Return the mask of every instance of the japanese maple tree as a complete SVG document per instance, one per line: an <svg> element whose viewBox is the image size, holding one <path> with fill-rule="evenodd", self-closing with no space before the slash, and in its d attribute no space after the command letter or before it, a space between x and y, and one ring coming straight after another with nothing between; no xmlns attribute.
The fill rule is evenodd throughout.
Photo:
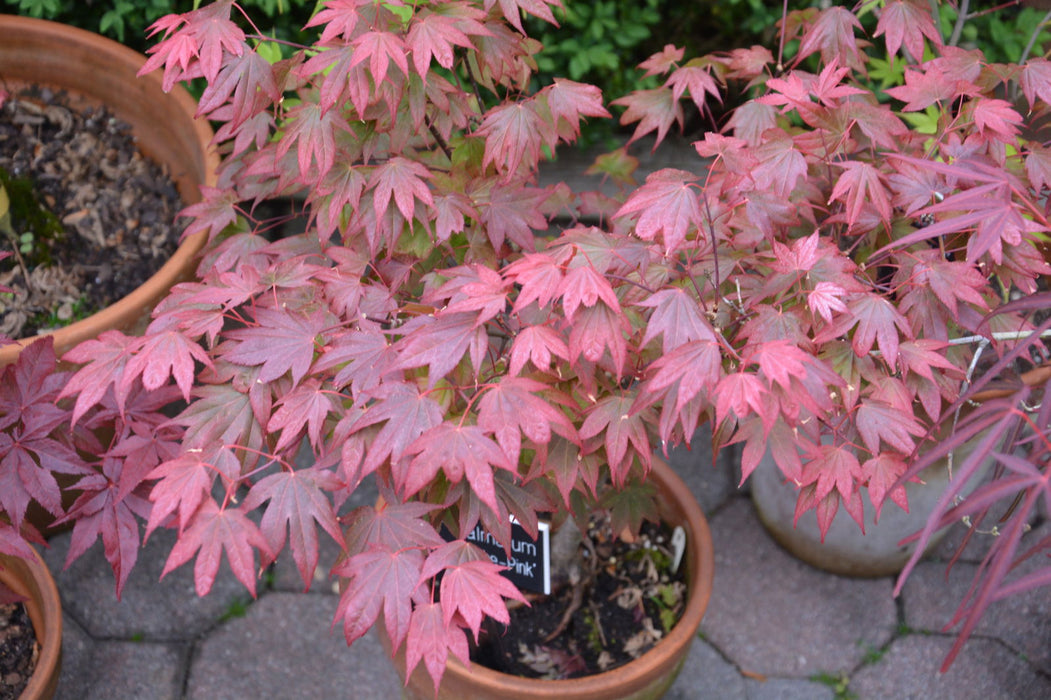
<svg viewBox="0 0 1051 700"><path fill-rule="evenodd" d="M618 532L652 510L645 479L654 450L689 439L700 424L711 423L717 446L740 444L745 479L766 451L799 490L797 517L816 517L825 530L841 506L861 525L865 508L908 507L901 483L924 440L960 401L978 341L1005 352L1020 338L1034 345L1033 326L1016 308L988 315L1013 293L1032 294L1050 268L1042 256L1051 158L1032 128L1051 103L1051 63L1040 57L1005 66L944 41L924 0L885 0L785 13L776 45L688 59L671 45L640 66L664 82L613 102L634 132L627 147L598 158L591 170L626 186L621 197L537 184L539 164L579 137L582 120L610 117L598 88L566 80L536 87L530 80L539 45L523 33L522 12L552 22L555 0L328 0L311 19L317 42L280 53L232 0L223 0L156 23L157 43L144 70L163 70L166 83L203 79L199 116L214 121L223 162L218 185L183 213L210 238L197 280L174 288L142 338L108 332L62 358L81 366L69 376L51 374L47 345L25 352L0 394L0 454L6 523L0 523L0 548L24 545L20 517L29 498L62 513L46 473L63 470L77 477L73 558L101 536L121 589L142 535L167 526L179 532L165 572L194 560L197 591L208 593L224 552L236 576L253 592L258 570L288 547L307 587L318 564L319 537L332 537L346 552L332 572L347 580L337 614L351 643L382 619L395 649L405 644L410 668L422 661L437 683L450 653L464 660L485 616L507 620L504 601L522 596L464 536L480 524L507 544L512 515L532 533L544 512L609 506ZM725 93L747 98L695 142L696 169L661 169L634 188L631 146L648 134L660 143L691 109L711 118ZM343 512L348 495L370 474L380 483L384 504ZM302 233L275 239L270 232L291 220ZM69 440L43 442L61 424ZM271 201L295 203L275 214Z"/></svg>

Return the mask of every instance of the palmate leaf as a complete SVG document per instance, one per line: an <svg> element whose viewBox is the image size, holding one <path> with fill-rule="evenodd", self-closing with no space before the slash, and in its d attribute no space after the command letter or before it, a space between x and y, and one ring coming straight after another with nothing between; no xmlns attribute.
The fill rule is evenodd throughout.
<svg viewBox="0 0 1051 700"><path fill-rule="evenodd" d="M871 164L857 161L843 161L835 164L845 170L837 180L830 196L830 201L841 200L845 203L847 209L846 216L848 227L853 227L858 220L863 208L867 204L874 205L883 223L890 223L892 208L887 187L883 182L881 173Z"/></svg>
<svg viewBox="0 0 1051 700"><path fill-rule="evenodd" d="M101 464L102 473L95 473L77 482L76 488L82 492L70 508L67 517L56 522L70 521L74 522L70 545L66 558L66 567L92 546L100 535L103 541L104 554L114 573L116 584L116 594L119 601L124 586L136 561L140 545L139 526L136 516L145 516L149 510L149 504L140 496L117 488L115 482L123 477L122 462L108 457Z"/></svg>
<svg viewBox="0 0 1051 700"><path fill-rule="evenodd" d="M629 142L633 142L650 132L657 131L656 145L663 141L673 123L678 123L682 129L684 115L680 101L675 99L673 90L669 86L646 90L638 90L624 97L613 100L610 104L628 107L620 119L620 124L625 125L635 122L639 122Z"/></svg>
<svg viewBox="0 0 1051 700"><path fill-rule="evenodd" d="M367 451L362 469L364 473L371 473L388 458L393 462L400 460L408 446L424 432L442 422L443 414L441 407L434 399L421 393L419 388L413 384L388 382L367 393L373 398L361 417L351 427L352 433L380 422L384 423Z"/></svg>
<svg viewBox="0 0 1051 700"><path fill-rule="evenodd" d="M486 435L481 427L469 425L461 425L445 422L424 433L406 449L406 456L413 456L406 472L398 470L395 477L406 498L415 494L423 488L433 483L439 470L443 471L451 483L458 483L465 477L478 498L494 511L498 511L493 475L494 467L514 472L516 466L500 446Z"/></svg>
<svg viewBox="0 0 1051 700"><path fill-rule="evenodd" d="M650 409L634 410L635 396L625 394L609 396L597 403L589 412L580 430L580 434L585 440L601 435L604 441L608 463L616 486L622 485L636 457L648 468L652 449L649 440L647 425L653 423Z"/></svg>
<svg viewBox="0 0 1051 700"><path fill-rule="evenodd" d="M524 101L497 106L487 112L480 127L475 131L475 135L485 139L483 167L493 164L508 177L515 175L524 162L528 172L536 168L543 146L553 147L557 139L550 122L541 115L535 100Z"/></svg>
<svg viewBox="0 0 1051 700"><path fill-rule="evenodd" d="M636 235L645 240L653 240L659 233L663 238L665 250L669 254L682 246L690 229L699 226L703 220L700 203L695 186L691 184L698 180L698 176L689 172L673 169L662 169L648 176L644 185L631 195L615 216L619 217L637 213L639 217L635 229Z"/></svg>
<svg viewBox="0 0 1051 700"><path fill-rule="evenodd" d="M915 446L912 437L921 437L927 432L912 413L878 400L863 399L858 407L855 418L856 426L867 448L874 454L880 454L880 446L881 440L900 453L906 455L911 453Z"/></svg>
<svg viewBox="0 0 1051 700"><path fill-rule="evenodd" d="M266 501L270 502L260 523L261 530L274 554L283 550L286 540L286 527L291 540L292 553L305 587L309 588L318 560L319 543L317 526L319 525L336 541L342 543L343 537L331 502L322 491L335 489L340 485L337 477L331 471L314 469L283 469L265 477L254 484L244 502L245 510L253 510Z"/></svg>
<svg viewBox="0 0 1051 700"><path fill-rule="evenodd" d="M488 339L485 329L477 324L478 312L451 312L432 317L420 317L411 328L407 323L408 333L393 347L397 357L387 372L427 366L429 389L433 387L459 364L463 357L468 353L476 371L480 369Z"/></svg>
<svg viewBox="0 0 1051 700"><path fill-rule="evenodd" d="M498 2L502 13L509 23L520 32L525 33L521 21L521 13L527 13L537 17L557 26L557 22L549 6L561 6L561 0L484 0L483 7L488 13Z"/></svg>
<svg viewBox="0 0 1051 700"><path fill-rule="evenodd" d="M918 61L924 54L924 36L937 47L942 44L941 36L932 18L928 8L913 0L893 0L885 5L880 13L874 37L885 35L888 55L895 55L903 44L910 56Z"/></svg>
<svg viewBox="0 0 1051 700"><path fill-rule="evenodd" d="M505 377L486 390L478 404L478 426L484 430L492 433L513 464L517 464L520 456L522 435L536 444L547 444L551 439L553 430L571 442L579 442L574 426L564 413L538 394L543 392L549 394L554 393L549 386L534 380L515 377Z"/></svg>
<svg viewBox="0 0 1051 700"><path fill-rule="evenodd" d="M569 347L556 331L547 326L534 325L525 327L516 334L510 353L509 376L516 376L520 374L528 361L538 370L545 372L552 372L552 358L557 357L569 361Z"/></svg>
<svg viewBox="0 0 1051 700"><path fill-rule="evenodd" d="M351 514L345 540L347 552L352 555L369 551L375 547L394 551L404 548L417 546L434 547L441 545L444 541L432 525L422 517L438 507L431 504L416 502L400 503L385 501L378 506L362 506Z"/></svg>
<svg viewBox="0 0 1051 700"><path fill-rule="evenodd" d="M206 498L192 518L189 527L182 531L167 560L161 577L188 561L197 553L194 569L195 588L198 596L204 596L210 591L219 569L222 553L224 549L233 574L255 598L257 570L255 564L254 549L259 549L267 561L272 561L274 556L266 539L255 524L247 517L242 509L233 507L220 508L211 498Z"/></svg>
<svg viewBox="0 0 1051 700"><path fill-rule="evenodd" d="M337 406L331 390L325 387L315 378L311 378L282 396L265 429L270 433L280 432L280 437L273 451L278 452L290 445L297 439L305 426L310 443L316 451L321 443L322 430L330 411L337 411Z"/></svg>
<svg viewBox="0 0 1051 700"><path fill-rule="evenodd" d="M290 372L294 384L298 383L313 363L319 337L329 324L325 316L320 310L307 315L293 313L288 310L261 308L256 311L256 326L231 330L228 335L235 343L223 353L223 358L233 363L249 366L260 366L259 381L264 383L272 381Z"/></svg>
<svg viewBox="0 0 1051 700"><path fill-rule="evenodd" d="M332 569L334 574L346 577L348 581L337 606L336 619L342 619L347 643L351 644L365 634L375 623L382 608L387 632L395 649L399 648L408 633L412 609L412 597L419 584L424 555L417 548L407 547L395 551L378 548L354 555Z"/></svg>
<svg viewBox="0 0 1051 700"><path fill-rule="evenodd" d="M455 46L470 48L472 45L468 34L483 35L488 33L478 19L482 19L482 14L475 8L464 8L470 11L470 15L463 17L454 17L424 9L414 14L406 39L406 46L412 55L413 65L420 77L426 77L432 60L436 60L439 65L449 70L453 66Z"/></svg>
<svg viewBox="0 0 1051 700"><path fill-rule="evenodd" d="M459 614L477 639L483 617L488 616L507 625L510 619L503 598L525 602L525 598L511 582L502 575L503 567L487 559L445 564L441 559L446 551L445 547L437 549L429 556L425 572L429 573L443 564L440 591L443 619L447 625Z"/></svg>
<svg viewBox="0 0 1051 700"><path fill-rule="evenodd" d="M436 602L416 603L413 609L406 641L406 677L408 677L422 660L434 683L436 696L445 669L449 653L453 654L466 666L470 666L470 656L468 639L461 626L455 623L449 624L444 621L442 604Z"/></svg>

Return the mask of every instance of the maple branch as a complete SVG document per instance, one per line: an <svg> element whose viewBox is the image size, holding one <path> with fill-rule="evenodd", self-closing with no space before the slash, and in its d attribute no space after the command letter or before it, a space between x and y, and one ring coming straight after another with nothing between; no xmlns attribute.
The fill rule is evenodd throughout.
<svg viewBox="0 0 1051 700"><path fill-rule="evenodd" d="M783 61L784 49L786 41L786 31L788 8L788 0L783 0L781 27L778 51L777 70L778 74L784 71Z"/></svg>
<svg viewBox="0 0 1051 700"><path fill-rule="evenodd" d="M428 130L448 159L452 162L452 154L451 149L434 126L430 119L425 116L424 119L427 126Z"/></svg>
<svg viewBox="0 0 1051 700"><path fill-rule="evenodd" d="M961 0L956 21L953 28L948 44L954 46L958 44L964 25L969 18L968 14L969 10L969 4L970 0Z"/></svg>

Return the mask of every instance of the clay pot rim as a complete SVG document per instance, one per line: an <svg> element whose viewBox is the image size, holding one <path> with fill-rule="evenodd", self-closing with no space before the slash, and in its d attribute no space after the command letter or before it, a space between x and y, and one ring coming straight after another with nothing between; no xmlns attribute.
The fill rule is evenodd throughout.
<svg viewBox="0 0 1051 700"><path fill-rule="evenodd" d="M15 340L12 344L0 346L0 368L15 361L23 348L46 335L54 339L56 348L70 348L111 328L118 327L127 318L133 318L155 305L158 299L189 270L194 270L194 260L205 243L207 234L201 232L183 239L175 252L156 273L129 294L91 316L49 333ZM25 37L49 38L59 46L87 47L92 51L106 56L107 62L118 69L140 69L147 57L123 45L100 35L61 23L35 18L0 14L0 33ZM219 162L218 153L211 146L213 133L207 120L193 118L197 108L196 102L182 86L178 85L162 97L171 103L173 115L192 120L197 142L204 157L202 185L215 187ZM155 71L141 78L152 90L161 91L161 76ZM200 200L200 195L188 197L184 194L184 206ZM68 92L76 94L76 88L64 86Z"/></svg>
<svg viewBox="0 0 1051 700"><path fill-rule="evenodd" d="M33 558L28 560L0 553L0 578L11 588L28 599L25 605L33 625L40 648L36 668L21 696L22 700L33 700L52 697L57 685L61 662L62 634L62 614L61 603L56 583L45 563L34 548Z"/></svg>

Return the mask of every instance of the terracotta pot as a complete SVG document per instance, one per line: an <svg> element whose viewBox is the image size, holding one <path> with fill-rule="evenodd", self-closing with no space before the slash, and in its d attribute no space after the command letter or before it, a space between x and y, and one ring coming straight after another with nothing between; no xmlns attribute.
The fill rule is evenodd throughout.
<svg viewBox="0 0 1051 700"><path fill-rule="evenodd" d="M195 120L196 102L181 86L166 94L161 90L161 74L157 71L141 78L135 75L146 60L141 54L99 35L58 23L9 15L0 15L0 85L16 95L20 89L36 84L67 92L72 105L105 104L115 116L129 123L144 154L164 166L174 180L186 205L200 200L199 185L215 185L219 158L209 145L213 134L206 120ZM138 289L104 310L54 332L56 353L60 356L74 346L109 329L143 330L152 310L174 284L193 277L195 259L205 239L203 234L186 239L167 263ZM0 346L0 368L15 361L22 347L36 338L20 339L18 345Z"/></svg>
<svg viewBox="0 0 1051 700"><path fill-rule="evenodd" d="M26 560L0 553L0 581L20 595L28 599L25 605L39 643L40 651L35 670L21 696L21 700L48 700L54 695L58 682L61 659L62 613L58 590L50 572L40 557L34 552L34 559Z"/></svg>
<svg viewBox="0 0 1051 700"><path fill-rule="evenodd" d="M714 559L711 535L705 518L687 486L669 466L657 459L651 472L652 482L658 487L661 517L669 524L683 526L687 532L687 549L684 562L687 567L689 590L687 605L679 622L655 647L635 661L607 672L570 680L539 680L507 675L473 663L469 669L451 656L437 697L446 700L649 700L662 697L671 686L683 665L707 606L712 590ZM403 696L420 700L435 700L433 682L421 663L410 677ZM405 670L404 646L395 661L399 674ZM386 634L380 633L380 638L387 646Z"/></svg>

